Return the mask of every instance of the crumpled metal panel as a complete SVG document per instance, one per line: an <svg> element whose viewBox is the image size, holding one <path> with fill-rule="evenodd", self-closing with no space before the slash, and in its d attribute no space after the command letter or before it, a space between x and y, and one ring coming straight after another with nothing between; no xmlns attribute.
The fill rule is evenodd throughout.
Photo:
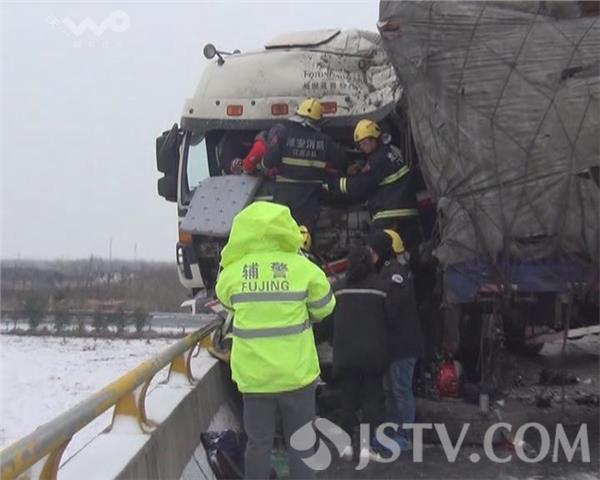
<svg viewBox="0 0 600 480"><path fill-rule="evenodd" d="M227 115L226 110L228 104L242 105L244 114L234 119L238 121L265 119L275 121L286 117L273 117L270 106L274 103L286 103L289 107L289 116L293 114L301 101L308 97L316 97L328 102L336 102L337 110L324 116L329 119L368 115L387 105L395 103L402 97L402 88L382 46L380 36L374 32L353 29L340 32L328 41L315 47L276 48L227 56L224 63L220 65L216 60L207 64L193 98L187 100L182 116L184 123L192 119L212 119L215 128L219 128L219 120L231 121L232 117Z"/></svg>
<svg viewBox="0 0 600 480"><path fill-rule="evenodd" d="M262 181L261 177L244 175L228 175L206 178L196 188L187 213L179 229L192 234L210 236L220 238L228 238L234 216L251 202Z"/></svg>

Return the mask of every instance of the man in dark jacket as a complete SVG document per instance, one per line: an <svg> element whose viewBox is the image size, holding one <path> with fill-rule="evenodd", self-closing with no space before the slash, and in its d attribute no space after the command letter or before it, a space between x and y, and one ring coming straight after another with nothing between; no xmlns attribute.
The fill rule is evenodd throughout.
<svg viewBox="0 0 600 480"><path fill-rule="evenodd" d="M310 98L302 102L294 116L284 123L276 125L269 130L267 141L267 149L261 164L266 169L277 169L274 192L274 202L288 206L294 218L299 225L305 225L312 234L320 212L320 197L323 186L328 180L327 165L340 168L345 162L345 154L342 148L327 135L320 131L320 123L322 119L322 107L318 99Z"/></svg>
<svg viewBox="0 0 600 480"><path fill-rule="evenodd" d="M341 427L352 437L357 423L357 412L361 409L363 422L370 424L371 435L375 434L376 429L383 420L384 403L383 376L388 363L387 341L388 335L388 319L394 312L386 310L386 298L385 283L374 270L369 249L365 247L354 247L348 256L349 268L346 278L334 287L337 306L333 317L333 372L342 392L342 410ZM361 462L365 456L375 459L369 444L360 446ZM353 454L353 448L348 446L341 456L351 460Z"/></svg>
<svg viewBox="0 0 600 480"><path fill-rule="evenodd" d="M376 230L370 235L369 244L380 279L385 283L387 308L393 312L394 320L389 323L389 333L387 337L387 347L389 351L390 363L384 379L388 420L399 425L415 422L416 407L413 389L413 374L417 358L422 355L423 341L410 268L397 262L392 246L392 237L384 231ZM395 438L402 450L407 450L411 448L409 431L399 428Z"/></svg>
<svg viewBox="0 0 600 480"><path fill-rule="evenodd" d="M366 156L366 164L357 175L338 178L330 187L335 192L347 195L351 198L358 200L366 200L372 216L373 228L378 229L390 229L402 232L403 239L409 252L414 251L420 239L420 230L417 218L418 214L413 176L410 165L405 162L400 150L389 142L389 135L384 135L376 122L364 119L357 123L354 133L354 142Z"/></svg>

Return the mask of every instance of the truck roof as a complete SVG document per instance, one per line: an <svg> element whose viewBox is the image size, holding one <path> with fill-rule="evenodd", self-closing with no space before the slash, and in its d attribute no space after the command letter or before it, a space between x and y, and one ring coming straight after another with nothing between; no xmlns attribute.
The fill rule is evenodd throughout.
<svg viewBox="0 0 600 480"><path fill-rule="evenodd" d="M186 101L181 121L183 128L259 128L292 115L301 101L307 97L316 97L325 103L325 114L331 125L351 123L358 117L382 118L402 96L401 85L382 47L379 33L360 30L341 31L333 29L310 32L298 32L281 35L267 43L263 50L229 55L221 65L215 60L207 65L193 97Z"/></svg>

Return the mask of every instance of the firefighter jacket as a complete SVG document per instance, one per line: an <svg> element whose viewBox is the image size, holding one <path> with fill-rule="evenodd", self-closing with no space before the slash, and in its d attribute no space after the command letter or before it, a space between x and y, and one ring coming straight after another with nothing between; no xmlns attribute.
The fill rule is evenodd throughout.
<svg viewBox="0 0 600 480"><path fill-rule="evenodd" d="M302 237L287 207L267 202L258 201L248 206L235 217L229 239L221 254L221 271L216 287L217 296L226 309L233 313L231 365L233 379L242 393L272 393L296 390L312 383L320 374L319 363L311 323L322 319L333 311L336 301L324 272L299 253Z"/></svg>
<svg viewBox="0 0 600 480"><path fill-rule="evenodd" d="M333 369L334 375L339 375L344 369L355 369L374 374L382 373L388 364L388 324L390 320L394 320L392 311L388 311L386 302L387 296L386 283L377 273L373 272L364 279L349 285L346 278L334 287L334 291L336 299L336 310L331 324L332 328L329 334L332 338L333 352Z"/></svg>
<svg viewBox="0 0 600 480"><path fill-rule="evenodd" d="M274 194L274 201L288 206L297 222L309 226L314 225L319 214L319 199L322 189L322 185L327 183L329 174L327 170L328 166L337 167L345 163L345 154L342 148L329 137L313 127L308 122L302 123L292 121L275 125L269 132L267 142L267 150L261 164L266 169L277 169L276 183Z"/></svg>
<svg viewBox="0 0 600 480"><path fill-rule="evenodd" d="M334 192L345 194L354 199L362 201L367 200L373 221L414 217L418 214L416 207L416 195L410 166L405 162L399 149L392 145L381 143L376 151L368 155L366 167L363 172L355 176L339 178L332 186Z"/></svg>
<svg viewBox="0 0 600 480"><path fill-rule="evenodd" d="M423 352L423 340L415 294L412 274L409 267L401 264L395 258L385 262L379 271L380 278L385 284L387 307L390 313L389 332L387 339L387 344L391 360L421 356Z"/></svg>

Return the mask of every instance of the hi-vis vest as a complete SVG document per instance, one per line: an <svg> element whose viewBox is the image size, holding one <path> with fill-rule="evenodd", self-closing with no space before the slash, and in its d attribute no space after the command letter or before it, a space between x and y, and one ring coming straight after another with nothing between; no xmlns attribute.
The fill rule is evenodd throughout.
<svg viewBox="0 0 600 480"><path fill-rule="evenodd" d="M335 299L325 274L315 265L300 255L288 252L252 252L224 268L217 284L217 295L224 307L234 313L231 361L232 377L242 393L272 393L296 390L313 382L320 374L318 358L311 323L322 319L334 311Z"/></svg>

